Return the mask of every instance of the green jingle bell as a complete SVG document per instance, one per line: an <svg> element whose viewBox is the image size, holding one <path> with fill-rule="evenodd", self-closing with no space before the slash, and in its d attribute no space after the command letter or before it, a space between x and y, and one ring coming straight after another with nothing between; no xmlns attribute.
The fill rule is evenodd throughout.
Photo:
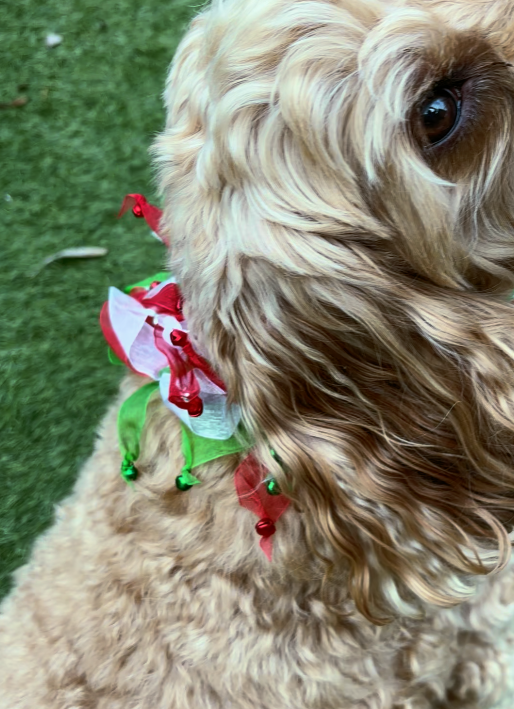
<svg viewBox="0 0 514 709"><path fill-rule="evenodd" d="M277 482L273 477L266 482L266 489L268 494L274 496L280 495L281 493L279 486Z"/></svg>
<svg viewBox="0 0 514 709"><path fill-rule="evenodd" d="M275 461L283 468L284 466L282 459L274 449L270 448L269 450L270 454Z"/></svg>
<svg viewBox="0 0 514 709"><path fill-rule="evenodd" d="M175 480L175 482L176 486L179 491L186 491L192 488L191 484L187 483L182 475L179 475Z"/></svg>
<svg viewBox="0 0 514 709"><path fill-rule="evenodd" d="M133 462L128 460L123 460L121 466L121 475L126 482L134 482L138 478L139 472Z"/></svg>

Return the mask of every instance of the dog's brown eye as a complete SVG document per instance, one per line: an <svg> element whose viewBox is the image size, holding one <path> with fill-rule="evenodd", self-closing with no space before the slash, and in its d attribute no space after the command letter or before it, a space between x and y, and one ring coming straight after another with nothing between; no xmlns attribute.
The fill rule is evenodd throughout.
<svg viewBox="0 0 514 709"><path fill-rule="evenodd" d="M421 116L424 132L430 144L435 144L440 142L450 134L459 121L460 113L460 95L457 90L447 89L438 89L432 95L423 105L421 111Z"/></svg>

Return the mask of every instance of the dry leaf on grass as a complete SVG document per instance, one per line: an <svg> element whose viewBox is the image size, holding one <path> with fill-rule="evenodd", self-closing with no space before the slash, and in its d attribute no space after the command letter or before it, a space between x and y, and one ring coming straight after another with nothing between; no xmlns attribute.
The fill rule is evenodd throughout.
<svg viewBox="0 0 514 709"><path fill-rule="evenodd" d="M28 103L28 98L25 96L20 96L15 99L9 102L0 102L0 109L5 109L13 107L19 107L23 106Z"/></svg>
<svg viewBox="0 0 514 709"><path fill-rule="evenodd" d="M74 248L70 248L62 250L45 258L40 265L32 275L32 277L38 274L41 270L54 261L64 259L89 258L103 257L108 253L108 249L101 247L78 247Z"/></svg>

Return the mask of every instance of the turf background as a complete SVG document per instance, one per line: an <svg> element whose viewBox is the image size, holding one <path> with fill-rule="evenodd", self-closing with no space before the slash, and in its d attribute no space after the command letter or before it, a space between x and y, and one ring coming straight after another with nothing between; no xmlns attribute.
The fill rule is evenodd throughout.
<svg viewBox="0 0 514 709"><path fill-rule="evenodd" d="M70 491L80 467L91 451L95 429L117 387L121 371L107 362L106 347L98 326L98 314L109 285L124 285L163 269L164 251L158 242L151 238L143 222L128 215L118 222L115 216L124 193L138 191L155 200L154 180L147 149L164 121L161 95L169 61L190 19L200 7L191 0L44 0L0 0L0 102L9 102L21 95L28 97L27 105L0 110L0 597L9 590L11 571L26 561L34 538L52 522L54 504ZM62 249L82 245L108 247L108 255L100 259L52 263L36 277L29 277L44 257ZM52 32L63 36L62 44L49 50L44 37Z"/></svg>

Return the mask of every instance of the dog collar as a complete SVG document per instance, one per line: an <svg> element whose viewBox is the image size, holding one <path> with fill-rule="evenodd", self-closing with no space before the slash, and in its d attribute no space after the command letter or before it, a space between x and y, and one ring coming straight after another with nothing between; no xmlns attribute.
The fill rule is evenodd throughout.
<svg viewBox="0 0 514 709"><path fill-rule="evenodd" d="M158 392L165 406L175 413L181 421L184 465L175 482L177 489L184 491L201 482L191 473L195 467L226 455L245 452L249 453L235 471L235 485L240 504L260 517L254 528L261 538L260 546L270 561L272 552L271 538L275 531L275 523L289 505L289 500L281 494L276 482L272 477L263 475L263 468L250 453L252 443L241 424L241 411L238 405L227 406L226 388L206 359L196 352L191 342L186 321L182 311L182 296L175 278L166 273L159 273L122 290L111 287L100 314L100 325L109 346L109 359L116 364L124 364L133 371L152 380L138 389L122 404L118 417L118 438L122 455L121 472L123 478L131 487L138 476L136 462L140 453L140 440L150 399ZM155 236L167 245L166 240L159 233L160 210L147 202L143 195L132 194L125 196L119 216L131 208L135 217L144 218Z"/></svg>

